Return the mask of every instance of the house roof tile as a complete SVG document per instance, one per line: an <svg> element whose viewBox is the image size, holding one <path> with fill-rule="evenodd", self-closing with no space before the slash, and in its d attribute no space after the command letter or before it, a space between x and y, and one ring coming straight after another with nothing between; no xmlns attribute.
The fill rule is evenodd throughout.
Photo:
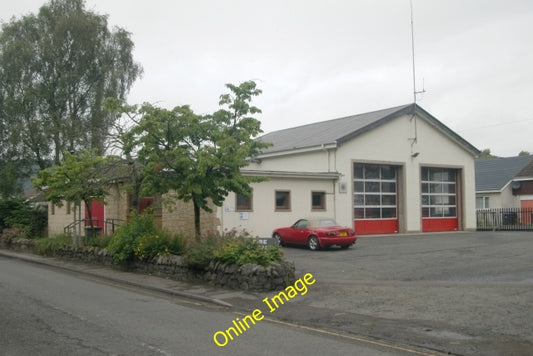
<svg viewBox="0 0 533 356"><path fill-rule="evenodd" d="M363 133L373 129L397 117L415 112L429 121L436 127L474 154L480 153L477 149L438 120L432 116L416 104L409 104L381 110L314 123L296 127L276 131L263 135L258 139L264 142L268 142L273 145L263 151L263 154L297 150L325 145L339 145Z"/></svg>
<svg viewBox="0 0 533 356"><path fill-rule="evenodd" d="M533 158L530 163L525 166L517 175L516 177L519 178L533 178ZM533 157L533 156L531 156L529 157Z"/></svg>
<svg viewBox="0 0 533 356"><path fill-rule="evenodd" d="M531 166L533 169L533 156L518 156L516 157L486 159L480 159L475 161L475 175L476 191L500 191L522 171L527 167Z"/></svg>

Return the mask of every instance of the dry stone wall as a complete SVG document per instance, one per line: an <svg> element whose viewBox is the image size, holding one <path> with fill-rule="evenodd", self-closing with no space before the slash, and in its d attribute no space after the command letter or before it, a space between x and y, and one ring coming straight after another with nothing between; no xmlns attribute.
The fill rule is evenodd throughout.
<svg viewBox="0 0 533 356"><path fill-rule="evenodd" d="M159 256L148 262L133 262L126 265L117 266L113 265L113 257L111 252L97 247L85 247L77 248L69 246L63 246L55 251L52 257L88 263L93 263L120 268L124 268L130 271L149 274L184 281L201 281L211 285L227 288L251 291L264 291L281 290L295 282L295 265L289 262L275 263L266 267L254 264L245 264L241 266L225 264L213 261L205 269L191 269L185 264L180 256ZM18 251L33 252L34 241L25 239L13 239L9 245L2 244L0 238L0 248L7 248Z"/></svg>

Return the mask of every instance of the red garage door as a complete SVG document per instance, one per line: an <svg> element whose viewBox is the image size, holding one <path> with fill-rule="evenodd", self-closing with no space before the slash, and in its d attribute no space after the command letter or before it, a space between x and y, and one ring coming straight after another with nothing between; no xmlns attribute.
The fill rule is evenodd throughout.
<svg viewBox="0 0 533 356"><path fill-rule="evenodd" d="M367 234L398 233L397 193L397 180L398 170L396 166L372 164L354 163L354 228L357 234Z"/></svg>
<svg viewBox="0 0 533 356"><path fill-rule="evenodd" d="M422 232L453 231L458 229L457 206L457 169L436 168L424 167L422 169L421 189L422 195Z"/></svg>

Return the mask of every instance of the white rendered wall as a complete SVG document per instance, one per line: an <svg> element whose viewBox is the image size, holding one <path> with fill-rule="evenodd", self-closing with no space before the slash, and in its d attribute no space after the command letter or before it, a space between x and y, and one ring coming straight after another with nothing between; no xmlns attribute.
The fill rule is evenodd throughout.
<svg viewBox="0 0 533 356"><path fill-rule="evenodd" d="M309 217L334 217L334 211L333 180L297 179L273 178L264 182L253 184L254 189L252 203L252 212L237 212L235 208L236 203L235 194L231 193L225 201L222 208L217 209L217 216L223 228L229 230L233 228L240 230L246 230L254 236L267 237L271 236L273 228L292 225L297 219ZM275 211L275 190L283 190L290 191L291 199L291 209L287 211ZM324 211L311 211L311 191L321 191L326 192L326 202Z"/></svg>
<svg viewBox="0 0 533 356"><path fill-rule="evenodd" d="M432 167L454 168L461 171L461 184L457 185L462 189L462 216L463 229L472 231L476 228L475 205L475 182L474 157L460 145L421 117L416 120L416 143L411 147L415 133L415 123L409 116L405 115L347 141L335 149L319 149L315 151L275 157L266 157L259 163L250 164L246 170L300 172L339 172L341 177L337 180L290 179L276 178L254 185L253 211L242 215L235 211L235 196L231 193L226 200L222 209L217 209L217 215L224 229L238 228L245 229L258 236L270 236L272 228L289 225L300 218L313 215L334 217L340 225L353 226L353 162L395 165L402 167L399 171L401 175L399 182L402 228L404 232L421 232L421 204L420 177L421 167L427 166ZM292 211L286 212L276 212L274 208L274 190L291 190ZM326 212L311 212L311 194L312 190L327 191ZM339 183L346 184L346 193L339 192ZM415 157L411 157L414 152L419 154Z"/></svg>

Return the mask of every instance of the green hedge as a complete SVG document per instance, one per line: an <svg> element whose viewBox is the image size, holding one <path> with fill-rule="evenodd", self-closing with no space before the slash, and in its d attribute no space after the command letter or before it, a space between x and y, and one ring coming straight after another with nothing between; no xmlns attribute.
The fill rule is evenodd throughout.
<svg viewBox="0 0 533 356"><path fill-rule="evenodd" d="M31 238L40 237L45 234L47 225L47 211L45 208L32 206L30 203L21 198L16 198L12 199L8 199L0 200L0 232L5 229L12 228L19 228L24 230L26 238Z"/></svg>

